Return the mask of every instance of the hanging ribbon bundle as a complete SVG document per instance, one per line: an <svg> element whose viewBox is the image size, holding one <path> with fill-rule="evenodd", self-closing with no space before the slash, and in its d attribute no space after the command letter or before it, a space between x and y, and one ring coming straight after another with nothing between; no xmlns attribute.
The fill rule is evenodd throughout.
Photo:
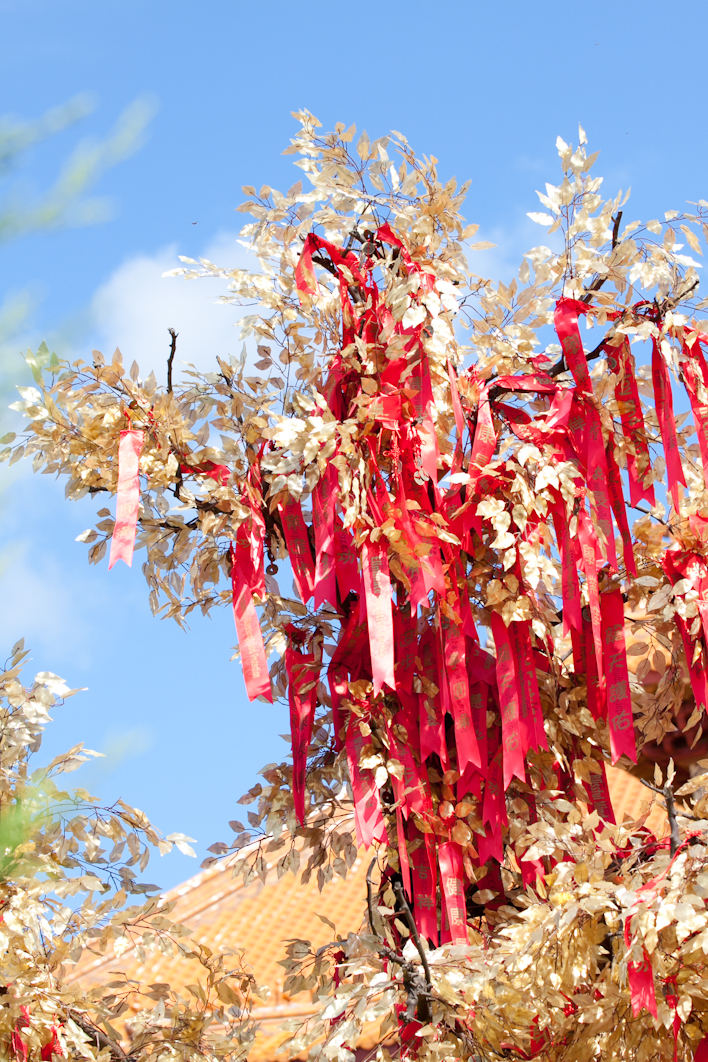
<svg viewBox="0 0 708 1062"><path fill-rule="evenodd" d="M552 709L548 681L560 678L550 639L551 622L571 641L563 681L590 710L611 761L636 762L637 753L625 640L624 577L638 574L622 481L625 468L631 504L655 505L654 475L633 356L627 338L616 326L601 349L613 378L615 418L597 400L577 320L592 311L585 302L561 298L555 308L555 327L572 383L541 371L486 380L456 367L433 340L430 308L439 297L436 277L410 256L401 240L387 224L368 236L360 256L312 234L307 238L294 276L301 299L321 294L314 268L323 264L338 279L343 339L321 388L334 418L359 423L357 462L336 447L312 492L312 530L298 496L278 495L278 511L300 599L341 618L339 635L326 672L332 707L333 745L347 754L359 844L387 840L422 934L435 943L466 940L466 905L483 867L502 862L510 845L526 883L546 874L555 860L528 859L509 834L508 801L523 800L529 824L535 821L536 793L560 788L579 793L604 822L615 822L602 756L575 782L567 766L581 754L573 742L551 770L546 718ZM669 370L658 325L653 345L652 378L673 506L679 512L684 475L674 415ZM505 430L550 458L557 471L546 474L542 503L521 505L517 463L499 447ZM373 273L383 263L407 278L407 313L394 315L380 294ZM706 366L684 347L695 373L684 373L699 433L708 429L701 402ZM559 572L556 605L536 592L541 565ZM309 729L293 720L293 749L297 733L297 777ZM683 576L688 559L670 552L673 581ZM691 676L704 704L708 699L705 679L693 667ZM441 400L451 418L441 432ZM357 497L353 506L351 469L356 467ZM693 579L703 595L704 569ZM482 628L492 633L489 646L483 645Z"/></svg>
<svg viewBox="0 0 708 1062"><path fill-rule="evenodd" d="M643 554L630 533L623 477L632 507L656 504L653 446L662 443L672 512L690 531L662 562L668 585L698 598L699 623L677 616L697 704L708 704L704 662L708 635L708 528L682 509L686 477L684 439L675 422L671 369L685 384L704 463L708 467L708 370L702 348L708 337L682 329L680 354L653 309L641 303L625 312L649 325L656 420L646 423L639 395L644 385L620 313L607 313L612 327L596 352L607 360L601 401L581 337L578 321L598 313L584 301L560 298L553 318L564 361L548 373L532 358L527 371L493 377L462 369L450 322L455 311L454 290L386 224L363 235L359 254L312 233L306 239L293 278L304 306L324 300L341 318L341 341L314 388L319 420L338 425L326 443L307 442L309 457L298 464L270 430L239 486L240 514L229 557L234 615L248 697L272 700L271 681L256 605L267 599L263 549L276 535L281 556L288 555L299 603L286 626L281 692L288 686L293 756L292 789L296 819L305 822L308 757L319 722L331 723L332 750L347 758L359 844L384 843L408 894L420 932L434 942L464 941L470 898L508 856L529 885L552 870L557 856L528 854L528 827L537 822L537 805L559 789L581 799L606 822L614 822L604 762L636 762L637 753L625 635L624 579L636 577ZM137 519L137 461L144 433L122 432L116 533L110 558L130 560ZM579 710L586 706L595 731L592 748L558 726L559 695ZM209 461L191 465L181 458L181 473L208 477L224 491L231 482L229 468ZM315 269L324 267L337 280L334 294L319 285ZM397 302L391 295L393 278L404 291ZM322 638L330 638L328 664L320 649ZM569 640L563 657L556 651L558 638Z"/></svg>

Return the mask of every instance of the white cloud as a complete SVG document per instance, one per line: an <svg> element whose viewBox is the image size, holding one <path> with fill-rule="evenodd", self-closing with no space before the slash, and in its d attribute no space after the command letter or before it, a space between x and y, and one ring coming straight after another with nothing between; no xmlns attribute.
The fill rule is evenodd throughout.
<svg viewBox="0 0 708 1062"><path fill-rule="evenodd" d="M227 292L227 281L214 279L185 280L179 277L163 277L162 273L180 266L178 255L181 249L174 243L151 254L140 254L126 260L94 294L90 310L92 325L88 342L82 342L81 356L86 357L86 347L94 346L109 357L117 345L121 349L126 366L137 360L143 379L153 369L160 383L164 382L169 344L168 328L172 327L178 332L177 361L191 362L204 371L213 368L216 356L238 355L242 345L236 325L245 311L233 305L217 304L216 299ZM498 229L486 234L497 244L492 250L468 252L470 268L481 275L509 282L518 269L524 252L535 242L544 242L534 225L524 219L514 231ZM236 234L227 232L215 237L200 255L220 266L258 269L256 260L239 242Z"/></svg>
<svg viewBox="0 0 708 1062"><path fill-rule="evenodd" d="M167 330L172 327L179 333L176 361L191 362L203 370L215 366L215 357L239 353L241 345L235 325L244 311L234 306L214 303L218 297L227 293L227 281L207 279L185 280L179 277L162 277L163 272L180 266L177 244L172 244L152 254L137 255L124 262L96 292L91 303L92 321L91 344L109 357L118 345L128 366L136 360L144 377L153 369L159 381L164 382L170 339ZM233 234L225 233L215 238L200 256L226 268L253 268L254 259Z"/></svg>

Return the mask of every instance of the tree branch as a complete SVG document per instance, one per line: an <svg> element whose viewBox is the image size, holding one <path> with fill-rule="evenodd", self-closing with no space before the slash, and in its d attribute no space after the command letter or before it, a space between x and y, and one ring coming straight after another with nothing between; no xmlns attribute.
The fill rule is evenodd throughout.
<svg viewBox="0 0 708 1062"><path fill-rule="evenodd" d="M670 827L670 852L672 859L676 852L680 844L680 835L674 794L672 789L668 786L664 787L657 787L652 783L644 779L640 779L643 785L664 798Z"/></svg>
<svg viewBox="0 0 708 1062"><path fill-rule="evenodd" d="M426 979L428 989L431 989L431 979L427 956L422 944L415 921L405 896L402 883L398 881L394 881L393 886L394 892L401 906L407 922L413 941L420 956Z"/></svg>
<svg viewBox="0 0 708 1062"><path fill-rule="evenodd" d="M699 280L697 277L690 286L685 291L673 298L667 298L662 304L659 310L660 314L662 315L675 307L693 291L699 285Z"/></svg>
<svg viewBox="0 0 708 1062"><path fill-rule="evenodd" d="M97 1026L84 1015L72 1008L67 1008L67 1016L93 1040L99 1048L108 1048L112 1057L117 1062L127 1062L135 1057L124 1052L122 1048L112 1040Z"/></svg>
<svg viewBox="0 0 708 1062"><path fill-rule="evenodd" d="M325 269L333 275L333 276L338 277L338 271L332 262L320 255L312 255L312 261Z"/></svg>
<svg viewBox="0 0 708 1062"><path fill-rule="evenodd" d="M603 286L607 278L607 273L603 276L598 276L589 286L586 293L580 301L586 303L590 302L593 294ZM623 212L619 210L617 214L613 219L612 243L611 245L612 251L617 247L619 228Z"/></svg>
<svg viewBox="0 0 708 1062"><path fill-rule="evenodd" d="M563 355L560 360L547 372L547 376L555 377L568 370ZM586 361L589 362L599 357L611 333L608 333L603 339L599 345L586 355Z"/></svg>
<svg viewBox="0 0 708 1062"><path fill-rule="evenodd" d="M369 924L372 934L378 937L379 935L375 929L373 907L373 884L371 876L377 861L375 856L371 862L366 875L367 897L367 908Z"/></svg>
<svg viewBox="0 0 708 1062"><path fill-rule="evenodd" d="M660 317L670 310L674 308L684 299L690 294L699 283L697 278L685 291L673 298L667 298L657 309ZM612 328L599 345L586 355L586 361L589 362L600 356L604 347L608 340L614 333ZM559 360L546 374L554 378L568 369L563 355ZM586 302L590 300L586 297L580 301ZM601 285L598 285L591 290L596 290Z"/></svg>
<svg viewBox="0 0 708 1062"><path fill-rule="evenodd" d="M172 367L176 349L176 343L178 334L172 327L167 330L171 337L170 353L168 357L167 368L167 393L172 393Z"/></svg>
<svg viewBox="0 0 708 1062"><path fill-rule="evenodd" d="M320 255L312 255L312 261L324 268L334 276L339 278L339 271L330 260ZM355 303L359 304L364 301L358 285L354 284L348 284L347 287L350 295Z"/></svg>
<svg viewBox="0 0 708 1062"><path fill-rule="evenodd" d="M422 962L426 977L425 982L420 976L416 965L412 963L384 944L374 925L373 886L371 875L376 862L374 857L366 874L368 919L372 934L382 942L378 944L379 953L402 968L403 982L407 995L407 1003L403 1021L408 1022L417 1019L426 1024L432 1017L430 1003L432 988L428 963L411 913L399 882L393 884L397 898L402 899L402 906Z"/></svg>

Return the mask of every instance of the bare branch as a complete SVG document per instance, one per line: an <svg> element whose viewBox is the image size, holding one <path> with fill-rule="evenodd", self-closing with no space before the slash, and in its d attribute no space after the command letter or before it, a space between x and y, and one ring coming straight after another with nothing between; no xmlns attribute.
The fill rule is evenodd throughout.
<svg viewBox="0 0 708 1062"><path fill-rule="evenodd" d="M172 394L172 368L176 350L176 343L178 334L173 328L169 328L168 332L171 336L170 353L168 357L167 368L167 392Z"/></svg>
<svg viewBox="0 0 708 1062"><path fill-rule="evenodd" d="M640 779L643 785L664 798L670 827L670 852L672 859L676 852L680 844L680 835L674 794L672 789L668 786L664 787L658 787L644 779Z"/></svg>
<svg viewBox="0 0 708 1062"><path fill-rule="evenodd" d="M413 915L408 904L401 882L395 881L393 884L394 892L402 909L415 946L418 951L425 974L428 987L429 989L431 985L431 979L427 956L422 944Z"/></svg>
<svg viewBox="0 0 708 1062"><path fill-rule="evenodd" d="M108 1048L112 1057L117 1062L126 1062L134 1057L128 1054L116 1043L107 1036L103 1031L84 1015L72 1008L67 1008L66 1012L69 1018L91 1038L99 1049Z"/></svg>
<svg viewBox="0 0 708 1062"><path fill-rule="evenodd" d="M607 274L596 277L587 290L587 292L580 301L588 303L592 300L592 295L602 287L607 279ZM623 212L619 211L613 220L612 245L612 251L617 247L619 228Z"/></svg>

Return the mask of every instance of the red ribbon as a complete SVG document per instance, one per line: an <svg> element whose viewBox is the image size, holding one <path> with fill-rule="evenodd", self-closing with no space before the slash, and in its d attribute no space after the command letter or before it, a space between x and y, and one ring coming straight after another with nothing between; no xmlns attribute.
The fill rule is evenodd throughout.
<svg viewBox="0 0 708 1062"><path fill-rule="evenodd" d="M589 781L584 783L585 788L588 794L588 804L591 811L595 810L603 821L614 824L616 822L607 780L605 765L603 760L595 761L600 766L600 773L591 773Z"/></svg>
<svg viewBox="0 0 708 1062"><path fill-rule="evenodd" d="M180 473L187 475L207 475L222 486L226 486L229 480L232 471L226 466L208 460L198 465L191 465L184 463L180 463Z"/></svg>
<svg viewBox="0 0 708 1062"><path fill-rule="evenodd" d="M471 479L470 486L472 490L480 478L482 469L490 462L496 447L496 436L488 396L488 388L485 384L480 389L476 426L469 468Z"/></svg>
<svg viewBox="0 0 708 1062"><path fill-rule="evenodd" d="M502 723L503 775L503 787L506 791L514 775L525 783L526 779L520 713L519 692L513 648L506 625L499 613L491 612L491 626L497 652L496 667Z"/></svg>
<svg viewBox="0 0 708 1062"><path fill-rule="evenodd" d="M566 517L565 504L561 496L552 511L555 525L556 535L561 562L561 580L563 604L563 620L565 633L571 628L577 631L582 630L582 614L579 584L571 540Z"/></svg>
<svg viewBox="0 0 708 1062"><path fill-rule="evenodd" d="M360 766L361 755L365 740L360 731L356 718L352 716L347 730L345 744L353 795L355 826L359 846L368 848L374 840L383 844L387 839L386 829L382 814L378 790L373 777L370 771L364 772Z"/></svg>
<svg viewBox="0 0 708 1062"><path fill-rule="evenodd" d="M409 855L411 863L415 921L420 933L424 938L433 942L433 946L437 947L438 937L435 865L430 858L427 835L424 835L425 843L421 843L413 850L409 847ZM420 839L421 835L409 826L411 841Z"/></svg>
<svg viewBox="0 0 708 1062"><path fill-rule="evenodd" d="M679 484L686 486L678 443L673 406L673 400L670 376L661 351L659 342L653 336L652 343L652 372L657 418L659 423L665 454L668 485L676 512L680 513L680 499Z"/></svg>
<svg viewBox="0 0 708 1062"><path fill-rule="evenodd" d="M363 285L364 280L360 271L357 255L350 251L343 251L330 242L311 232L306 238L301 255L295 270L296 287L299 292L307 294L315 294L317 290L317 282L314 270L313 257L314 252L318 250L326 250L336 266L345 266L357 282Z"/></svg>
<svg viewBox="0 0 708 1062"><path fill-rule="evenodd" d="M443 630L445 667L440 676L447 684L455 731L455 739L458 755L458 770L462 773L469 764L481 768L481 757L471 713L470 695L465 655L465 638L461 630L448 620L443 620L441 625Z"/></svg>
<svg viewBox="0 0 708 1062"><path fill-rule="evenodd" d="M573 376L579 391L592 395L592 384L578 326L578 315L587 313L588 308L586 304L574 299L562 298L557 302L554 314L554 322L557 334L562 348L565 361Z"/></svg>
<svg viewBox="0 0 708 1062"><path fill-rule="evenodd" d="M139 459L144 441L144 430L125 430L120 433L116 514L116 519L113 532L109 563L109 571L120 559L131 567L136 535L138 511L140 497L139 476Z"/></svg>
<svg viewBox="0 0 708 1062"><path fill-rule="evenodd" d="M519 696L519 706L524 754L531 748L539 749L548 747L545 733L534 658L531 645L530 632L530 621L519 621L511 624L507 631L513 651Z"/></svg>
<svg viewBox="0 0 708 1062"><path fill-rule="evenodd" d="M487 715L487 707L489 692L489 686L485 683L478 681L469 682L469 691L470 707L473 725L475 731L480 760L479 768L482 775L486 774L488 766ZM469 664L468 666L468 678L469 676Z"/></svg>
<svg viewBox="0 0 708 1062"><path fill-rule="evenodd" d="M693 1058L693 1062L708 1062L708 1034L701 1041L694 1053Z"/></svg>
<svg viewBox="0 0 708 1062"><path fill-rule="evenodd" d="M657 1010L653 970L648 952L643 948L643 959L639 962L628 962L627 967L632 1009L635 1019L645 1007L655 1019L657 1015ZM625 920L624 936L626 947L630 948L630 935L632 915Z"/></svg>
<svg viewBox="0 0 708 1062"><path fill-rule="evenodd" d="M462 467L465 420L459 395L459 389L456 371L449 360L447 366L450 388L450 392L457 434L455 450L451 471L456 472Z"/></svg>
<svg viewBox="0 0 708 1062"><path fill-rule="evenodd" d="M453 842L449 842L438 845L438 858L440 869L440 877L444 898L450 937L453 944L468 943L466 910L465 901L462 854L458 845Z"/></svg>
<svg viewBox="0 0 708 1062"><path fill-rule="evenodd" d="M337 584L341 600L345 601L349 593L359 593L361 586L361 578L358 566L357 555L351 533L347 530L340 528L335 531L335 564Z"/></svg>
<svg viewBox="0 0 708 1062"><path fill-rule="evenodd" d="M29 1011L28 1006L20 1006L21 1015L16 1022L10 1040L11 1051L15 1057L23 1062L27 1062L28 1054L28 1046L20 1034L21 1029L28 1028L30 1024Z"/></svg>
<svg viewBox="0 0 708 1062"><path fill-rule="evenodd" d="M578 539L586 581L594 644L598 679L600 686L604 686L602 636L602 625L597 574L597 542L592 525L585 509L581 507L578 514Z"/></svg>
<svg viewBox="0 0 708 1062"><path fill-rule="evenodd" d="M286 670L288 678L291 736L293 763L293 796L296 818L302 826L304 822L304 802L307 758L309 750L316 707L317 683L317 662L313 652L304 652L290 645L286 649Z"/></svg>
<svg viewBox="0 0 708 1062"><path fill-rule="evenodd" d="M615 446L613 436L609 435L606 451L606 459L608 474L608 487L612 509L622 538L624 563L628 574L636 577L637 573L632 541L627 518L626 506L622 488L621 478L615 455Z"/></svg>
<svg viewBox="0 0 708 1062"><path fill-rule="evenodd" d="M302 601L306 603L313 594L315 575L313 560L306 526L303 519L300 503L290 497L284 505L279 506L281 513L282 523L296 587Z"/></svg>
<svg viewBox="0 0 708 1062"><path fill-rule="evenodd" d="M708 677L704 668L693 662L694 648L694 643L689 633L686 621L676 613L674 619L682 638L690 681L696 704L699 709L705 710L708 705ZM679 579L685 578L692 555L683 551L675 550L670 550L664 556L661 562L663 569L673 586Z"/></svg>
<svg viewBox="0 0 708 1062"><path fill-rule="evenodd" d="M485 836L477 836L476 841L479 854L480 864L485 864L490 857L501 863L503 859L503 827L508 824L502 774L502 748L498 748L491 760L485 784L482 814L482 822L488 825Z"/></svg>
<svg viewBox="0 0 708 1062"><path fill-rule="evenodd" d="M635 764L637 757L627 663L624 628L625 622L623 598L620 589L601 595L601 616L605 649L606 666L605 670L607 714L613 764L625 753Z"/></svg>
<svg viewBox="0 0 708 1062"><path fill-rule="evenodd" d="M699 347L694 344L691 348L684 342L681 366L684 383L689 397L704 470L704 478L708 483L708 427L708 408L701 401L698 394L698 382L706 383L706 373L702 371L700 377L696 370L696 361L700 370L705 363Z"/></svg>
<svg viewBox="0 0 708 1062"><path fill-rule="evenodd" d="M437 690L441 691L440 666L437 657L438 649L432 628L427 627L419 643L419 656L422 666L419 670L419 674L426 679L419 697L421 749L421 758L425 759L432 753L437 754L444 764L447 760L447 750L445 736L445 724L444 713L441 708L440 692L435 695L430 688L429 683L433 682Z"/></svg>
<svg viewBox="0 0 708 1062"><path fill-rule="evenodd" d="M418 639L417 630L417 617L408 604L395 609L394 616L395 651L395 672L397 689L412 695L413 689L413 679L415 672L415 658L417 654Z"/></svg>
<svg viewBox="0 0 708 1062"><path fill-rule="evenodd" d="M232 604L237 635L241 657L242 669L248 697L251 702L261 695L272 704L272 691L267 661L261 628L253 601L252 592L239 564L236 552L232 544L231 552Z"/></svg>
<svg viewBox="0 0 708 1062"><path fill-rule="evenodd" d="M326 600L337 609L336 578L336 558L335 531L336 495L338 480L336 468L329 464L313 491L313 522L316 551L316 563L313 589L314 597L314 607L318 608Z"/></svg>
<svg viewBox="0 0 708 1062"><path fill-rule="evenodd" d="M608 368L620 378L615 392L619 405L624 435L631 448L627 455L627 469L630 491L630 502L635 508L643 499L653 506L655 502L653 485L644 486L643 479L651 467L645 428L634 370L634 360L629 343L625 338L619 347L606 345L604 349L607 356Z"/></svg>
<svg viewBox="0 0 708 1062"><path fill-rule="evenodd" d="M63 1056L64 1052L61 1045L58 1034L58 1030L56 1026L52 1026L50 1039L41 1049L40 1055L42 1062L51 1062L53 1054Z"/></svg>
<svg viewBox="0 0 708 1062"><path fill-rule="evenodd" d="M362 564L374 690L374 695L378 694L385 684L394 692L396 684L394 669L392 602L388 563L388 540L384 538L378 543L365 542L362 549Z"/></svg>

